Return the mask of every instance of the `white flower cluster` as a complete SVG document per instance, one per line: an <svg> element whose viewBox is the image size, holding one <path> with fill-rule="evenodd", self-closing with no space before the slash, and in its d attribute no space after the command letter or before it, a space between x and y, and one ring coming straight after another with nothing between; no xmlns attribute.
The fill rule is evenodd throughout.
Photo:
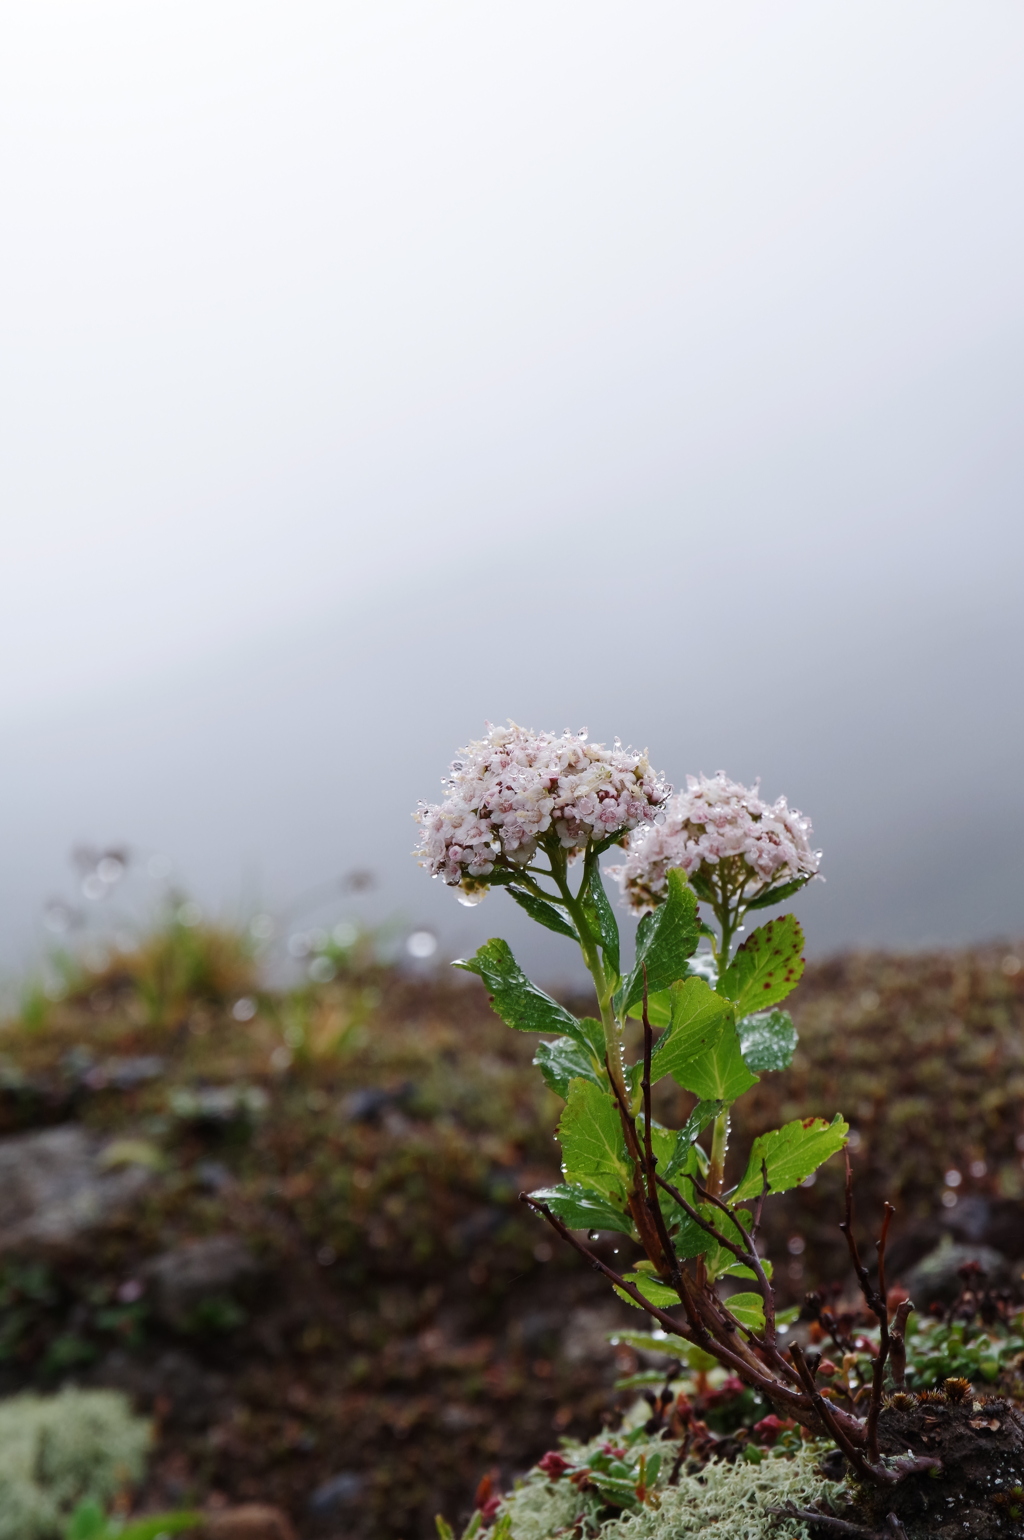
<svg viewBox="0 0 1024 1540"><path fill-rule="evenodd" d="M444 783L448 794L440 805L421 804L414 816L421 827L421 842L415 853L422 865L451 886L462 886L468 898L480 895L497 860L525 866L532 858L542 837L553 829L562 847L576 854L590 842L623 836L639 825L652 822L672 788L652 770L645 754L587 742L586 733L535 733L511 723L506 727L490 727L487 736L461 751Z"/></svg>
<svg viewBox="0 0 1024 1540"><path fill-rule="evenodd" d="M739 870L738 893L749 900L772 887L817 874L822 852L810 849L811 823L781 797L772 805L759 798L757 787L749 789L719 773L713 777L687 777L687 789L670 799L664 821L641 836L630 850L626 861L613 871L631 908L646 913L666 897L668 870L681 867L691 876L702 867L714 868L726 861Z"/></svg>

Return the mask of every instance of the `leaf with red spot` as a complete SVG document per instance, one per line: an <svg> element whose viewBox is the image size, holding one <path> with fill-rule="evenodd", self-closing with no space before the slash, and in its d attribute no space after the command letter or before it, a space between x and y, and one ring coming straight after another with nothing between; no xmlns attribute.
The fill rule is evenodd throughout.
<svg viewBox="0 0 1024 1540"><path fill-rule="evenodd" d="M800 980L804 969L802 930L794 915L783 915L758 928L741 946L719 980L718 991L734 1002L738 1017L766 1010L786 997Z"/></svg>
<svg viewBox="0 0 1024 1540"><path fill-rule="evenodd" d="M838 1113L831 1123L813 1117L794 1121L761 1136L754 1141L744 1177L731 1195L731 1201L749 1200L761 1194L767 1176L767 1192L772 1193L784 1192L795 1187L845 1144L849 1125Z"/></svg>

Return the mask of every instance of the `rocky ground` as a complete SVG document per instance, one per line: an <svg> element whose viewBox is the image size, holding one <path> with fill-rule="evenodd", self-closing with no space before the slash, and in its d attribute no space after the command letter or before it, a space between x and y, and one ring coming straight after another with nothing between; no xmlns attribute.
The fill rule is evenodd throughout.
<svg viewBox="0 0 1024 1540"><path fill-rule="evenodd" d="M204 966L180 973L172 990L148 953L77 979L63 1003L8 1024L0 1044L0 1393L76 1382L125 1388L156 1421L159 1440L144 1504L272 1502L287 1510L302 1538L430 1536L436 1511L465 1515L481 1476L505 1483L566 1433L587 1437L615 1412L615 1379L637 1367L631 1351L610 1348L605 1334L634 1314L549 1239L517 1201L518 1192L554 1178L556 1102L529 1065L533 1044L493 1018L476 981L411 982L355 954L337 959L337 977L284 994L263 993L241 950L211 934ZM751 1092L733 1147L795 1115L847 1113L855 1128L858 1215L871 1230L886 1197L897 1205L889 1278L904 1277L920 1302L956 1291L956 1265L981 1255L995 1280L1015 1284L1024 1266L1024 973L1015 948L949 955L845 957L810 969L793 1002L802 1043L792 1069ZM768 1206L767 1236L788 1299L847 1277L839 1217L839 1173L827 1168L816 1183ZM683 1094L660 1109L667 1119L686 1113Z"/></svg>

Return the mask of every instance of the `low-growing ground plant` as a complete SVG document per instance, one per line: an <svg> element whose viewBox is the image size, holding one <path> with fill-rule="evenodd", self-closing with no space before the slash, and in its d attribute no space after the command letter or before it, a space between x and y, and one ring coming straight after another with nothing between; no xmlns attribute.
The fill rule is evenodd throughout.
<svg viewBox="0 0 1024 1540"><path fill-rule="evenodd" d="M1007 1402L976 1403L969 1380L950 1376L944 1389L915 1395L906 1382L906 1331L913 1304L905 1298L892 1310L886 1287L885 1247L893 1209L887 1204L873 1268L864 1263L854 1232L852 1182L848 1163L843 1231L860 1288L877 1326L865 1383L851 1373L859 1347L835 1335L837 1350L853 1359L842 1382L831 1361L803 1346L777 1311L770 1259L759 1254L758 1237L765 1202L805 1181L847 1143L844 1117L804 1116L755 1139L739 1181L725 1185L730 1108L763 1074L788 1066L797 1043L793 1023L780 1006L803 974L803 934L793 914L776 917L745 935L745 916L793 897L819 870L808 823L781 799L772 806L723 775L695 780L676 798L642 753L590 744L584 734L538 734L510 725L467 747L452 764L444 803L419 807L420 861L472 904L500 885L536 922L576 943L593 980L598 1014L580 1019L526 978L504 940L492 939L459 966L481 977L498 1015L514 1030L544 1034L533 1062L565 1104L558 1128L564 1182L522 1195L525 1203L654 1323L657 1334L631 1338L700 1372L715 1364L769 1405L776 1420L839 1450L857 1499L857 1517L788 1503L775 1511L815 1531L865 1535L1024 1534L1015 1493L1024 1490L1024 1422ZM639 1513L662 1500L649 1450L639 1463L609 1443L575 1468L578 1487L597 1491L606 1507ZM603 884L599 858L614 846L625 847L625 862L614 871L626 902L641 914L632 966L622 962L618 926ZM654 1087L668 1076L697 1100L682 1128L664 1127L652 1114ZM597 1246L603 1231L627 1237L634 1259L613 1265ZM574 1476L565 1460L553 1478Z"/></svg>
<svg viewBox="0 0 1024 1540"><path fill-rule="evenodd" d="M55 1396L22 1395L0 1403L0 1540L61 1540L76 1511L104 1512L109 1501L141 1479L151 1439L150 1423L134 1415L125 1397L113 1391L65 1389Z"/></svg>

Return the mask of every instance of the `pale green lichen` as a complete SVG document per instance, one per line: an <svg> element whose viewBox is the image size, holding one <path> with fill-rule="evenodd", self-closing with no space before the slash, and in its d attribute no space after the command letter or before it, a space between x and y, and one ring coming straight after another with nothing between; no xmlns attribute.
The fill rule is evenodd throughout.
<svg viewBox="0 0 1024 1540"><path fill-rule="evenodd" d="M149 1423L133 1414L125 1397L116 1392L67 1389L54 1396L20 1395L0 1402L0 1540L57 1540L64 1532L69 1513L84 1499L104 1506L124 1487L141 1478L151 1437Z"/></svg>
<svg viewBox="0 0 1024 1540"><path fill-rule="evenodd" d="M600 1535L600 1540L687 1540L710 1532L714 1540L807 1540L808 1528L798 1520L775 1520L765 1510L790 1501L803 1508L821 1498L835 1500L840 1487L822 1476L817 1467L827 1447L807 1445L791 1456L769 1455L759 1463L711 1461L694 1474L681 1474L675 1486L667 1485L672 1460L665 1460L655 1502L600 1522L601 1501L594 1495L581 1494L567 1478L551 1481L535 1468L502 1504L510 1517L512 1540L549 1540L563 1533L570 1534L581 1515L590 1521L583 1533ZM665 1443L633 1446L633 1454L668 1452ZM591 1443L571 1450L573 1457L606 1441L606 1434Z"/></svg>

